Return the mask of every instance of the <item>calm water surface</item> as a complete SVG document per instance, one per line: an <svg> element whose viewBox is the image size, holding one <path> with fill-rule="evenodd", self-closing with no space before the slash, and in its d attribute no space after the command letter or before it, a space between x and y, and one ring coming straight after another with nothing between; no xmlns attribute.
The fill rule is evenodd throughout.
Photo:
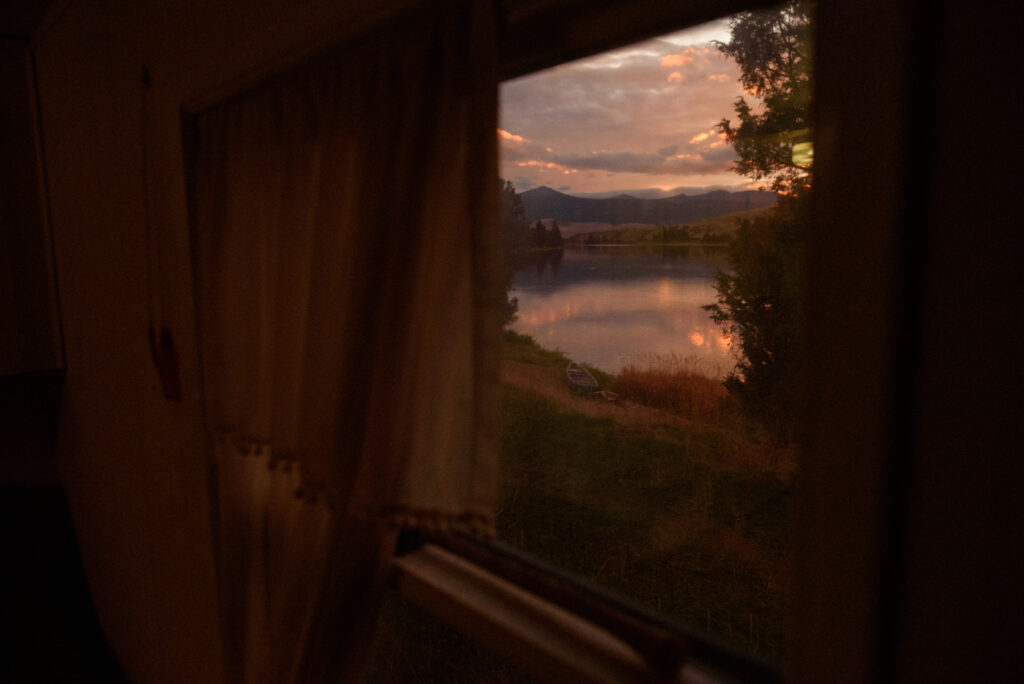
<svg viewBox="0 0 1024 684"><path fill-rule="evenodd" d="M585 362L610 372L618 372L626 362L643 361L652 355L674 354L691 358L710 374L725 374L735 363L728 339L700 306L715 302L715 273L727 267L724 251L681 247L651 248L602 246L566 248L563 253L550 252L531 255L535 258L515 272L512 295L519 300L519 314L511 329L533 336L542 346L562 351L575 360Z"/></svg>

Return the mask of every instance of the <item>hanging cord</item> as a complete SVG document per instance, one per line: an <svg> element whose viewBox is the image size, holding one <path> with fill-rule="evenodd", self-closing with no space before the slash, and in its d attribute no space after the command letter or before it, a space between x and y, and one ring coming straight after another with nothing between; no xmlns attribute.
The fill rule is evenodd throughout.
<svg viewBox="0 0 1024 684"><path fill-rule="evenodd" d="M151 78L147 68L143 67L140 79L142 85L140 106L141 160L146 260L147 332L151 355L159 374L163 396L168 401L181 402L181 386L177 354L171 331L164 323L163 316L165 309L164 277L160 252L153 235L150 194L150 165L148 152L150 137L149 109Z"/></svg>

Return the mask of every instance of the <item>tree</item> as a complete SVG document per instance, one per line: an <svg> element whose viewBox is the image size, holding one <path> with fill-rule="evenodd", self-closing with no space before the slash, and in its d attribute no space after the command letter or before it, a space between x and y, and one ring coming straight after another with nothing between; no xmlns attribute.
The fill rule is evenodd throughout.
<svg viewBox="0 0 1024 684"><path fill-rule="evenodd" d="M763 107L754 107L741 95L733 105L740 123L736 126L724 117L717 126L741 158L734 164L734 170L755 180L769 179L773 190L792 195L801 195L809 188L811 167L808 154L800 154L800 147L810 142L809 108L811 87L810 9L808 3L791 0L775 10L740 13L730 21L730 43L715 42L719 50L736 61L741 70L741 83L747 92L763 100Z"/></svg>
<svg viewBox="0 0 1024 684"><path fill-rule="evenodd" d="M533 247L538 248L542 248L547 246L548 238L548 232L542 221L538 220L533 227L532 242Z"/></svg>
<svg viewBox="0 0 1024 684"><path fill-rule="evenodd" d="M799 365L803 320L802 308L804 243L803 238L803 203L784 198L786 206L751 220L744 220L731 243L730 253L731 273L719 272L717 276L717 303L705 306L714 321L724 326L741 352L736 366L725 380L725 386L738 401L746 414L779 438L792 438L793 414L798 396Z"/></svg>
<svg viewBox="0 0 1024 684"><path fill-rule="evenodd" d="M518 308L518 300L509 295L516 266L521 255L527 250L531 243L531 230L525 214L521 199L511 182L498 177L500 227L504 261L504 277L506 296L504 321L507 325L515 318Z"/></svg>
<svg viewBox="0 0 1024 684"><path fill-rule="evenodd" d="M792 439L794 411L798 394L800 345L803 326L803 265L806 197L811 189L811 167L809 155L793 154L797 145L809 143L810 47L808 43L810 12L806 4L792 0L774 11L741 13L730 22L731 42L717 44L720 51L736 60L741 70L741 85L763 101L758 111L742 97L733 105L740 125L723 118L718 127L740 157L733 169L754 180L771 180L771 188L785 195L772 212L742 224L730 244L731 273L719 272L717 279L717 303L705 306L714 321L725 327L740 352L737 364L724 383L746 413L780 439Z"/></svg>
<svg viewBox="0 0 1024 684"><path fill-rule="evenodd" d="M514 185L509 181L499 177L500 213L500 226L503 250L507 258L523 251L529 247L531 241L530 226L525 217L525 212L520 195L516 191Z"/></svg>
<svg viewBox="0 0 1024 684"><path fill-rule="evenodd" d="M548 238L548 246L553 247L562 248L565 242L560 230L557 220L553 220L552 226Z"/></svg>

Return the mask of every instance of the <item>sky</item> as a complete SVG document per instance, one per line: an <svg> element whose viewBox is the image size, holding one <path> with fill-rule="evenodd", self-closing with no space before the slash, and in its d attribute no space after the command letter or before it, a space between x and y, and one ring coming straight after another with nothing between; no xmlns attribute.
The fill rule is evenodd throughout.
<svg viewBox="0 0 1024 684"><path fill-rule="evenodd" d="M733 118L733 103L743 92L736 63L720 54L709 41L729 39L728 19L714 22L505 82L500 93L499 141L501 156L500 174L513 182L519 192L543 185L574 195L628 193L643 196L661 196L683 192L691 194L718 189L740 190L760 187L729 170L736 154L713 128L724 117Z"/></svg>

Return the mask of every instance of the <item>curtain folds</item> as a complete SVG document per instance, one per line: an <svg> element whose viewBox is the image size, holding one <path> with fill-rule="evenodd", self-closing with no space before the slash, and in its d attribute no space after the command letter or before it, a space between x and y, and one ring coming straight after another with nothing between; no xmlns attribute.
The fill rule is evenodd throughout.
<svg viewBox="0 0 1024 684"><path fill-rule="evenodd" d="M318 681L347 675L346 644L359 645L358 627L372 616L372 596L398 525L457 526L486 532L491 527L497 480L498 354L502 289L496 230L496 77L493 16L488 2L439 2L200 115L195 180L195 255L205 405L217 475L219 566L229 670L237 681Z"/></svg>

